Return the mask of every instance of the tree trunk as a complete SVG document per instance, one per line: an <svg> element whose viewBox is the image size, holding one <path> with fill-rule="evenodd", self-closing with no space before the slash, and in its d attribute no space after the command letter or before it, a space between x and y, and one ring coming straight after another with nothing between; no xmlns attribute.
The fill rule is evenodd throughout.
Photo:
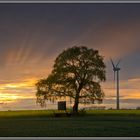
<svg viewBox="0 0 140 140"><path fill-rule="evenodd" d="M73 108L73 113L76 113L77 115L78 111L78 102L75 102Z"/></svg>
<svg viewBox="0 0 140 140"><path fill-rule="evenodd" d="M76 96L73 108L73 113L76 114L78 113L78 109L79 101L79 94L76 95L78 96Z"/></svg>

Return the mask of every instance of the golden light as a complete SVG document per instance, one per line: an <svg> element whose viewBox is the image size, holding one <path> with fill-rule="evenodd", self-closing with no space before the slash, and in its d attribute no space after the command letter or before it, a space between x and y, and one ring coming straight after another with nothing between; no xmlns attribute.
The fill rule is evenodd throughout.
<svg viewBox="0 0 140 140"><path fill-rule="evenodd" d="M23 82L17 83L3 84L0 85L0 90L3 90L7 88L15 88L15 89L23 87L29 87L34 86L37 80L38 79L33 78L32 79L28 79L21 81Z"/></svg>
<svg viewBox="0 0 140 140"><path fill-rule="evenodd" d="M8 84L4 86L6 87L4 88L17 88L18 86L19 85L12 84Z"/></svg>
<svg viewBox="0 0 140 140"><path fill-rule="evenodd" d="M28 96L20 95L12 93L11 94L9 93L0 93L0 101L3 102L14 102L21 99L28 99L33 98L31 99L35 98L33 95L31 96L32 95Z"/></svg>
<svg viewBox="0 0 140 140"><path fill-rule="evenodd" d="M5 102L13 102L19 99L24 99L35 98L35 96L33 93L32 95L28 94L28 95L24 93L24 89L29 88L30 88L34 89L36 81L38 81L34 78L30 78L32 79L28 79L21 81L23 82L18 83L2 84L0 84L0 101ZM16 93L14 93L17 91L21 93L22 94Z"/></svg>
<svg viewBox="0 0 140 140"><path fill-rule="evenodd" d="M13 95L6 93L8 94L3 93L5 94L1 93L0 94L0 101L9 101L7 102L11 101L10 102L15 100L19 98L19 96L17 95Z"/></svg>

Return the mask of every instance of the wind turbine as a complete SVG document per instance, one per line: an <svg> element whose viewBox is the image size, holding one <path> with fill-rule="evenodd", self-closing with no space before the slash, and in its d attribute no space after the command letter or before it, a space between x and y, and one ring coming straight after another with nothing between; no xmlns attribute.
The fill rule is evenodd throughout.
<svg viewBox="0 0 140 140"><path fill-rule="evenodd" d="M117 73L117 77L116 82L117 80L116 86L117 94L117 98L116 103L117 101L117 106L116 107L118 111L120 109L119 100L119 71L121 70L118 66L121 60L119 60L117 64L116 63L116 67L114 64L112 59L110 59L113 67L114 75L114 80L115 82L115 77L116 75L115 74Z"/></svg>

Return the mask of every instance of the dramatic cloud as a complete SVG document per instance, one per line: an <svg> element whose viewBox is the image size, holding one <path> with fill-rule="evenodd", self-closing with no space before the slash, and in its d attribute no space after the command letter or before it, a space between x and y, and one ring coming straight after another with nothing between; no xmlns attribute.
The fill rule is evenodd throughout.
<svg viewBox="0 0 140 140"><path fill-rule="evenodd" d="M123 61L119 64L122 69L120 75L121 99L125 102L132 99L133 107L138 105L134 103L135 99L140 99L139 81L140 73L140 65L138 64L140 59L140 43L139 39L140 33L140 4L2 4L1 2L0 7L0 83L0 95L1 97L0 102L4 109L5 102L14 108L18 105L20 109L35 109L36 104L34 103L35 99L35 87L34 85L38 79L46 77L51 71L54 61L57 56L63 49L77 45L84 45L94 49L98 49L104 57L107 68L107 81L102 85L106 95L105 103L108 107L115 107L115 92L113 80L113 73L111 64L108 58L112 57L116 61L121 57ZM129 104L125 103L124 107L129 107ZM24 106L25 103L28 103L28 106ZM109 102L113 104L108 105Z"/></svg>

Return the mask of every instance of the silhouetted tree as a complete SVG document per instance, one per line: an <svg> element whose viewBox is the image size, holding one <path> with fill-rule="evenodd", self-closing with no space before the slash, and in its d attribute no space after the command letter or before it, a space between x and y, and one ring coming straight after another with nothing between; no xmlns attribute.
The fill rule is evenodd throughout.
<svg viewBox="0 0 140 140"><path fill-rule="evenodd" d="M37 91L36 95L37 97L37 103L44 107L46 99L51 101L63 97L69 97L73 99L74 103L73 108L73 112L76 113L78 112L78 106L79 102L82 103L94 103L95 100L102 101L104 94L101 88L100 83L100 82L105 81L105 65L103 61L103 57L99 55L98 51L82 46L79 47L75 46L74 47L64 50L56 59L51 73L46 79L42 79L40 80L36 83Z"/></svg>

